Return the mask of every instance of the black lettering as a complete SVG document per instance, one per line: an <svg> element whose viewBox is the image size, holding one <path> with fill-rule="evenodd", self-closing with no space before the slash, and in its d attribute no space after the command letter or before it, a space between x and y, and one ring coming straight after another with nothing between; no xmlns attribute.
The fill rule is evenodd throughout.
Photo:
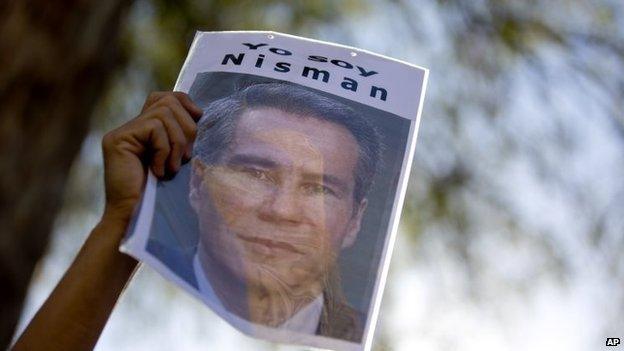
<svg viewBox="0 0 624 351"><path fill-rule="evenodd" d="M311 54L308 58L308 60L319 62L327 62L327 58L322 56L312 55Z"/></svg>
<svg viewBox="0 0 624 351"><path fill-rule="evenodd" d="M356 92L357 91L358 83L353 79L346 77L345 78L344 76L343 81L341 84L342 88Z"/></svg>
<svg viewBox="0 0 624 351"><path fill-rule="evenodd" d="M331 63L337 66L349 69L353 69L353 65L345 61L340 60L336 59L332 59L334 60L331 60Z"/></svg>
<svg viewBox="0 0 624 351"><path fill-rule="evenodd" d="M240 65L241 64L244 57L244 53L240 53L237 57L232 54L227 54L224 58L221 64L225 66L228 62L228 60L231 60L233 64L238 65Z"/></svg>
<svg viewBox="0 0 624 351"><path fill-rule="evenodd" d="M373 75L378 73L379 72L373 71L367 71L363 68L359 66L357 66L358 70L361 72L360 75L366 77Z"/></svg>
<svg viewBox="0 0 624 351"><path fill-rule="evenodd" d="M252 50L256 50L258 48L263 46L267 46L269 44L263 43L255 45L248 43L242 43L242 45L244 45L248 47Z"/></svg>
<svg viewBox="0 0 624 351"><path fill-rule="evenodd" d="M260 66L262 66L265 55L264 54L260 54L260 56L259 54L256 62L255 67L260 68L262 67Z"/></svg>
<svg viewBox="0 0 624 351"><path fill-rule="evenodd" d="M290 71L290 63L283 62L279 62L275 64L275 66L274 70L278 72L285 73Z"/></svg>
<svg viewBox="0 0 624 351"><path fill-rule="evenodd" d="M279 55L288 56L293 54L289 51L284 49L276 48L270 48L269 50L274 53Z"/></svg>
<svg viewBox="0 0 624 351"><path fill-rule="evenodd" d="M379 92L381 93L381 97L379 98L383 101L386 101L387 96L387 92L385 89L374 86L372 86L370 94L370 97L377 98L377 92Z"/></svg>
<svg viewBox="0 0 624 351"><path fill-rule="evenodd" d="M309 73L312 72L312 78L316 80L318 80L318 76L322 74L322 78L323 82L327 83L330 75L328 71L316 69L317 68L307 67L307 66L303 68L302 76L307 77L308 77Z"/></svg>

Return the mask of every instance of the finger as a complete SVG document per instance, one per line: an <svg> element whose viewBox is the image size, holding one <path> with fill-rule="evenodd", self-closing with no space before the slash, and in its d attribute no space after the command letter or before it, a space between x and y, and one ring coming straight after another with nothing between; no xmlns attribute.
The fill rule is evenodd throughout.
<svg viewBox="0 0 624 351"><path fill-rule="evenodd" d="M146 99L146 100L141 111L144 112L146 111L161 98L170 92L162 91L158 91L160 92L151 92Z"/></svg>
<svg viewBox="0 0 624 351"><path fill-rule="evenodd" d="M194 120L199 120L203 114L203 110L193 102L191 98L186 93L177 91L175 92L166 91L164 92L153 92L149 94L143 107L142 112L146 111L156 104L159 101L163 98L171 95L177 99L178 99L182 106L190 113Z"/></svg>
<svg viewBox="0 0 624 351"><path fill-rule="evenodd" d="M178 103L169 106L173 113L186 138L186 144L184 150L184 156L186 160L190 159L192 150L193 143L195 139L197 131L197 127L195 122L192 118L190 114Z"/></svg>
<svg viewBox="0 0 624 351"><path fill-rule="evenodd" d="M167 162L167 167L172 173L176 173L180 169L182 158L184 155L188 142L182 129L169 105L166 106L160 106L154 109L153 116L161 121L165 128L168 136L169 142L171 148Z"/></svg>
<svg viewBox="0 0 624 351"><path fill-rule="evenodd" d="M177 92L172 92L175 96L180 102L185 109L189 112L195 121L199 120L203 114L203 110L193 102L191 98L186 93L175 91Z"/></svg>
<svg viewBox="0 0 624 351"><path fill-rule="evenodd" d="M196 132L197 127L196 123L189 112L184 108L179 100L173 96L169 95L162 98L153 106L165 106L169 108L173 113L175 118L179 124L188 140L190 141L194 140Z"/></svg>
<svg viewBox="0 0 624 351"><path fill-rule="evenodd" d="M160 178L165 177L165 166L171 150L168 134L165 127L160 119L155 118L145 122L148 124L150 132L149 139L149 146L151 147L153 154L151 164L151 168L155 175Z"/></svg>
<svg viewBox="0 0 624 351"><path fill-rule="evenodd" d="M165 106L169 108L173 113L177 122L181 128L186 138L186 143L184 155L187 160L191 158L192 145L195 139L197 130L197 125L188 112L181 104L179 100L172 96L167 96L160 99L157 105Z"/></svg>

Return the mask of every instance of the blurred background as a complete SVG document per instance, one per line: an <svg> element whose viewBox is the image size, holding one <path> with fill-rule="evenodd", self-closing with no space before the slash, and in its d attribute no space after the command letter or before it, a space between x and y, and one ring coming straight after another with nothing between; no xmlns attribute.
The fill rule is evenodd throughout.
<svg viewBox="0 0 624 351"><path fill-rule="evenodd" d="M11 339L16 323L20 331L57 283L102 212L103 202L101 139L104 133L137 115L148 91L171 90L195 30L273 30L363 48L431 69L411 178L374 342L373 350L604 350L606 337L624 337L624 28L624 4L621 0L327 1L226 1L117 0L72 2L6 2L0 6L0 281L2 301L1 326L3 346ZM127 288L100 339L97 350L297 350L248 338L216 318L212 312L144 266Z"/></svg>

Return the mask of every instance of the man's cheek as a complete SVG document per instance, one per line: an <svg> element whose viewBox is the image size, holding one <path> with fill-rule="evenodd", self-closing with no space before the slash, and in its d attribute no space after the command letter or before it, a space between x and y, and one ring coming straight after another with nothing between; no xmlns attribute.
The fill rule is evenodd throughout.
<svg viewBox="0 0 624 351"><path fill-rule="evenodd" d="M215 208L224 223L225 224L230 226L248 216L258 201L255 194L247 189L228 186L218 186L221 184L214 184L210 193Z"/></svg>
<svg viewBox="0 0 624 351"><path fill-rule="evenodd" d="M336 206L331 209L327 209L324 213L325 223L324 222L326 234L325 239L325 245L331 249L336 250L340 248L342 244L342 241L346 233L349 221L353 214L352 215L351 209L344 207L338 207Z"/></svg>
<svg viewBox="0 0 624 351"><path fill-rule="evenodd" d="M333 258L334 246L332 239L332 233L325 230L313 232L307 243L305 253L301 258L300 262L295 263L296 266L303 267L308 270L317 272L325 269L324 267L333 263Z"/></svg>

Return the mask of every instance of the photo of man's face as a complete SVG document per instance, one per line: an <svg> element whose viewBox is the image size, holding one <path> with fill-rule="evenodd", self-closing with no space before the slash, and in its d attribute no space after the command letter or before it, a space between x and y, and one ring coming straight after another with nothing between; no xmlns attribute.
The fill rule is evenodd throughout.
<svg viewBox="0 0 624 351"><path fill-rule="evenodd" d="M250 335L263 335L269 340L298 340L316 336L361 344L370 315L370 308L398 183L403 164L406 141L410 132L410 121L331 94L294 84L252 76L222 72L197 74L189 94L205 112L199 121L191 159L172 180L157 182L153 217L146 249L176 281L234 327Z"/></svg>
<svg viewBox="0 0 624 351"><path fill-rule="evenodd" d="M359 149L357 141L349 130L342 125L313 116L303 116L268 107L245 109L237 119L232 139L215 164L207 164L199 159L193 159L190 201L198 216L200 235L198 250L203 250L211 259L212 263L218 265L250 288L280 291L288 295L299 292L314 295L322 294L325 277L334 266L340 250L351 245L356 238L367 200L356 201L354 196Z"/></svg>
<svg viewBox="0 0 624 351"><path fill-rule="evenodd" d="M226 84L215 90L211 74L196 79L196 92L190 95L198 100L203 96L203 116L198 122L190 167L185 167L171 182L159 182L154 219L151 226L154 235L148 242L148 250L180 279L190 291L230 323L254 336L256 328L270 328L299 335L315 335L357 342L361 341L367 317L364 304L355 305L353 301L366 303L370 297L362 294L363 288L372 287L363 277L374 258L370 239L379 233L376 226L386 214L379 215L379 202L368 200L380 198L373 185L380 166L383 147L373 116L363 114L359 106L353 106L331 95L284 82L249 82L245 84Z"/></svg>

